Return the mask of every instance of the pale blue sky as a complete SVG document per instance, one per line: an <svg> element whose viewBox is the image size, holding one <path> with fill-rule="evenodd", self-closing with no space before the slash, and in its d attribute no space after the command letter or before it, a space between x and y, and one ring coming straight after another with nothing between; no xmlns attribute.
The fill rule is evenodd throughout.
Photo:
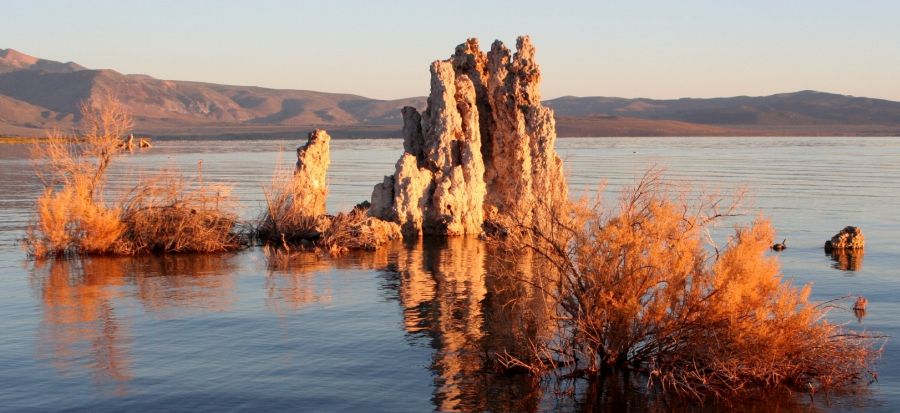
<svg viewBox="0 0 900 413"><path fill-rule="evenodd" d="M75 61L91 68L111 68L124 73L145 73L159 78L353 93L384 99L424 95L428 88L428 62L448 56L466 37L478 37L486 49L495 38L513 45L517 34L531 34L544 72L543 94L546 99L565 95L669 98L756 95L808 89L900 100L900 1L728 1L462 1L287 1L265 0L243 1L91 1L4 0L0 45L52 60Z"/></svg>

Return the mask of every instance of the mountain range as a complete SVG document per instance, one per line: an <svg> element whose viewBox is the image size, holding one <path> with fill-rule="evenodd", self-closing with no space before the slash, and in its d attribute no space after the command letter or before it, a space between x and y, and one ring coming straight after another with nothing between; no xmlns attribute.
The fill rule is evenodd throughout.
<svg viewBox="0 0 900 413"><path fill-rule="evenodd" d="M326 128L334 137L397 136L402 125L400 110L404 105L424 109L426 97L418 97L390 100L371 99L359 95L227 85L187 81L160 80L146 75L123 74L110 69L92 70L73 62L58 62L30 56L12 49L0 49L0 135L43 136L49 128L71 129L77 127L79 103L94 96L111 94L119 98L134 116L136 132L157 136L189 137L268 136L294 135L315 128ZM900 102L811 91L756 97L745 96L701 99L689 98L666 100L640 98L592 97L567 96L544 101L555 111L559 136L686 136L825 135L838 136L881 135L900 136Z"/></svg>

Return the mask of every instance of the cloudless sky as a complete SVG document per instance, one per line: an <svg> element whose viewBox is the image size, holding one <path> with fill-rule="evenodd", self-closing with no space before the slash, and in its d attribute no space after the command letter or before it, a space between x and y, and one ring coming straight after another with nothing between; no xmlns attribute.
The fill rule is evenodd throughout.
<svg viewBox="0 0 900 413"><path fill-rule="evenodd" d="M51 60L74 61L90 68L110 68L120 72L148 74L156 78L351 93L385 99L425 95L428 91L428 62L449 57L455 46L469 37L479 37L484 50L497 38L514 47L516 35L531 34L544 75L543 96L548 99L564 95L668 98L761 95L807 89L900 100L900 0L666 1L427 1L342 1L336 0L302 1L256 0L251 1L3 0L0 46Z"/></svg>

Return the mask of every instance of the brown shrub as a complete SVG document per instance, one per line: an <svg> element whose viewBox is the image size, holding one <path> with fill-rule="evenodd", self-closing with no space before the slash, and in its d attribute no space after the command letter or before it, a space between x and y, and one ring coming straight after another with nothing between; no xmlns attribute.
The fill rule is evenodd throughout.
<svg viewBox="0 0 900 413"><path fill-rule="evenodd" d="M400 226L395 223L383 221L377 218L368 216L368 206L358 206L346 213L340 213L332 218L317 243L317 247L326 251L332 255L340 255L353 250L374 250L379 246L391 240L401 238Z"/></svg>
<svg viewBox="0 0 900 413"><path fill-rule="evenodd" d="M36 219L28 226L24 246L29 253L38 257L73 254L133 254L151 252L214 252L240 247L235 230L236 216L228 210L227 193L223 187L203 185L200 179L193 189L187 190L180 177L140 179L123 201L109 204L102 199L107 170L116 156L123 137L131 126L131 120L119 102L108 96L87 102L81 106L83 131L79 137L68 136L58 132L51 133L45 141L37 142L33 151L38 173L46 188L36 203Z"/></svg>
<svg viewBox="0 0 900 413"><path fill-rule="evenodd" d="M279 166L269 187L264 189L266 208L259 220L254 232L257 238L264 243L288 250L294 245L302 245L334 255L340 255L353 250L373 250L390 240L400 237L399 228L396 224L368 216L368 205L362 204L355 207L350 211L333 216L322 214L316 214L309 195L315 190L309 180L302 176Z"/></svg>
<svg viewBox="0 0 900 413"><path fill-rule="evenodd" d="M83 252L90 254L100 254L114 251L118 240L124 231L124 226L119 219L119 209L109 208L98 202L93 201L85 196L85 186L78 186L64 186L58 190L47 188L36 202L38 218L27 230L26 247L31 254L39 257Z"/></svg>
<svg viewBox="0 0 900 413"><path fill-rule="evenodd" d="M295 244L305 240L315 240L319 238L328 224L326 217L314 213L303 196L311 191L308 180L301 179L291 170L278 166L270 186L263 190L266 201L266 208L259 220L254 231L256 237L265 243Z"/></svg>
<svg viewBox="0 0 900 413"><path fill-rule="evenodd" d="M123 248L132 253L159 252L218 252L238 249L243 243L242 238L235 230L238 223L230 193L231 187L220 185L206 185L199 181L190 188L179 174L163 174L143 181L128 196L122 207L121 219L127 229L123 235Z"/></svg>
<svg viewBox="0 0 900 413"><path fill-rule="evenodd" d="M586 378L594 381L614 372L637 372L643 374L649 386L667 394L699 399L710 397L732 400L754 390L782 388L804 391L829 390L862 381L880 352L874 347L879 338L853 332L824 320L825 309L808 301L809 286L798 288L781 278L777 258L765 256L775 232L767 220L760 218L748 226L738 228L725 249L705 248L708 229L717 219L734 211L711 198L693 204L682 197L673 197L656 172L651 172L635 187L625 192L616 211L606 212L597 204L538 205L533 223L506 222L510 234L496 243L511 256L535 255L531 278L522 280L548 303L549 316L533 318L544 321L546 330L552 330L498 356L507 368L522 368L537 375ZM515 273L501 276L523 277Z"/></svg>

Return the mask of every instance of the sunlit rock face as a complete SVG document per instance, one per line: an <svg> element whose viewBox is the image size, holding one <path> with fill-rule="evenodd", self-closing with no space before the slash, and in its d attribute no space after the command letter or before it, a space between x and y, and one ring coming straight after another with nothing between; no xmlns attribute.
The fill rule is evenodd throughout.
<svg viewBox="0 0 900 413"><path fill-rule="evenodd" d="M402 110L403 120L404 153L397 165L395 174L374 187L370 215L399 223L407 235L427 234L446 235L481 234L484 220L496 216L509 216L528 223L537 200L549 202L567 199L567 190L561 162L554 149L556 134L552 110L541 105L539 92L540 70L534 59L535 50L527 36L518 38L515 54L497 40L487 53L481 51L475 38L457 46L455 53L447 60L433 62L431 66L431 89L426 110L421 114L409 106Z"/></svg>
<svg viewBox="0 0 900 413"><path fill-rule="evenodd" d="M327 185L326 176L330 161L329 143L331 138L324 130L315 130L309 134L307 143L297 148L297 159L295 175L295 179L302 181L300 188L304 188L306 192L303 197L297 198L304 203L302 210L307 211L312 215L320 215L326 213Z"/></svg>

